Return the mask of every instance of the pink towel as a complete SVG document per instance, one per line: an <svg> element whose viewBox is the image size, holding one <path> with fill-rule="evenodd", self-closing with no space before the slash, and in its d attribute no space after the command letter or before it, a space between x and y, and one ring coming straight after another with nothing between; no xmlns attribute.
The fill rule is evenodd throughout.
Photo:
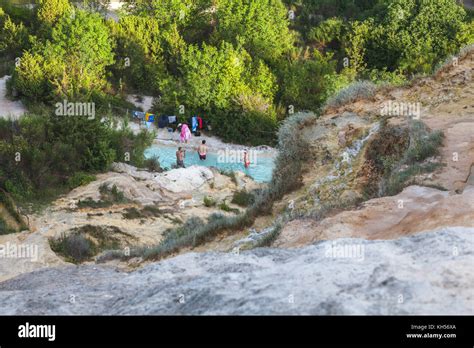
<svg viewBox="0 0 474 348"><path fill-rule="evenodd" d="M181 130L180 137L180 141L183 142L184 142L190 139L191 137L191 133L187 124L183 124Z"/></svg>

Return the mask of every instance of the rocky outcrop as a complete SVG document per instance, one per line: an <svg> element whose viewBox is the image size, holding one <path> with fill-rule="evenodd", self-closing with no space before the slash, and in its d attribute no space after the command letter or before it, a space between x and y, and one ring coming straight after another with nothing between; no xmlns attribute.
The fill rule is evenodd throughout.
<svg viewBox="0 0 474 348"><path fill-rule="evenodd" d="M260 187L252 179L242 174L236 174L237 183L227 176L214 169L198 166L176 169L161 173L153 173L122 163L115 163L111 172L99 174L94 182L77 188L54 202L52 206L39 213L29 216L30 231L0 236L0 246L9 246L17 248L34 248L37 252L35 258L0 258L0 281L8 279L22 273L65 263L51 249L47 239L69 234L72 230L86 226L110 226L116 228L129 237L128 243L131 247L154 246L160 243L166 230L175 228L190 218L197 216L205 221L212 213L234 216L233 212L226 212L216 207L205 207L204 197L210 197L216 202L225 201L236 210L242 208L230 203L234 192L243 188L250 190ZM124 201L102 206L80 204L86 202L101 202L101 187L114 187L124 196ZM143 212L144 207L151 207L153 210ZM136 214L126 214L131 212Z"/></svg>
<svg viewBox="0 0 474 348"><path fill-rule="evenodd" d="M275 203L274 217L291 211L292 217L272 246L296 247L322 240L352 237L375 239L396 238L409 234L451 226L474 227L473 203L474 199L472 169L474 162L474 83L472 76L474 65L474 53L472 49L455 65L448 65L433 76L415 80L409 86L379 89L372 98L358 100L348 104L327 109L321 117L308 122L301 136L306 140L312 159L305 166L303 173L303 186ZM373 168L373 159L383 162L397 161L404 156L410 139L402 140L412 125L408 120L416 115L390 114L383 129L377 128L384 110L391 106L409 105L419 106L419 121L426 125L431 132L441 131L444 137L437 156L432 156L416 164L424 167L433 166L432 171L406 176L405 185L413 185L397 195L373 199L361 204L363 200L380 194L380 169ZM409 167L405 164L393 172L400 173ZM385 152L391 147L403 151L396 153Z"/></svg>
<svg viewBox="0 0 474 348"><path fill-rule="evenodd" d="M73 266L50 268L23 275L0 284L0 315L19 315L44 314L52 315L77 314L165 314L307 314L324 315L347 314L471 314L474 303L472 266L474 259L473 228L449 228L390 241L371 241L363 239L341 239L336 242L329 241L291 250L263 248L238 253L189 253L154 264L130 273L124 273L107 266Z"/></svg>
<svg viewBox="0 0 474 348"><path fill-rule="evenodd" d="M31 272L35 270L67 264L52 251L49 245L48 240L42 233L32 233L27 231L19 233L11 234L0 236L0 281L6 280L21 274Z"/></svg>
<svg viewBox="0 0 474 348"><path fill-rule="evenodd" d="M401 193L395 196L386 197L369 200L357 208L343 211L320 221L316 219L296 219L286 224L273 245L280 247L297 247L309 244L319 240L330 240L342 238L393 239L428 230L433 230L447 226L453 226L474 227L474 186L468 186L462 194L452 194L432 188L416 186L409 186Z"/></svg>

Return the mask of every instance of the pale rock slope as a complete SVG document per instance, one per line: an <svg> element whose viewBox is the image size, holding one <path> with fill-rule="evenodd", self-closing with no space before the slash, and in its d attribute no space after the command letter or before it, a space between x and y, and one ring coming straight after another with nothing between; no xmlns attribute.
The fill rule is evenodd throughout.
<svg viewBox="0 0 474 348"><path fill-rule="evenodd" d="M449 228L388 241L370 241L363 239L339 239L336 245L329 241L294 249L260 248L238 254L210 252L204 253L188 253L156 263L130 273L118 272L113 267L99 266L69 266L43 269L0 283L0 315L61 315L80 314L103 315L174 315L178 314L209 315L305 314L311 315L360 314L434 314L441 315L473 313L474 299L472 288L474 281L472 270L474 229L462 228ZM338 252L331 253L338 247L358 247L358 259L338 257ZM73 294L75 302L69 301Z"/></svg>

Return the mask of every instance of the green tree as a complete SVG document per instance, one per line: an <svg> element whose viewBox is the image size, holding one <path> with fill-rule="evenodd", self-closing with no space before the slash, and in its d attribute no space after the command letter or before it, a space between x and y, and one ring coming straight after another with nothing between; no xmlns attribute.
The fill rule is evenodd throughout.
<svg viewBox="0 0 474 348"><path fill-rule="evenodd" d="M317 42L319 47L324 48L332 42L341 40L344 27L344 21L339 18L331 18L322 22L317 26L312 29L309 34L309 39Z"/></svg>
<svg viewBox="0 0 474 348"><path fill-rule="evenodd" d="M280 0L216 0L216 11L217 25L214 40L224 40L236 44L243 44L243 47L254 57L259 57L267 61L274 61L290 50L294 41L294 34L290 31L289 26L288 11Z"/></svg>
<svg viewBox="0 0 474 348"><path fill-rule="evenodd" d="M154 18L132 15L122 17L118 23L111 21L108 23L112 31L112 35L116 41L116 46L115 53L118 58L114 67L116 76L120 76L124 78L128 85L134 89L148 93L157 94L159 87L159 82L166 74L166 69L162 44L164 39L157 22Z"/></svg>
<svg viewBox="0 0 474 348"><path fill-rule="evenodd" d="M28 45L28 31L26 27L21 22L18 24L14 23L8 15L4 13L0 7L0 55L3 55L11 57L16 57L20 56L22 52Z"/></svg>
<svg viewBox="0 0 474 348"><path fill-rule="evenodd" d="M126 2L130 13L149 18L150 17L157 21L159 26L164 33L176 27L188 43L196 43L207 40L207 37L213 28L211 24L213 15L212 9L214 0L133 0Z"/></svg>
<svg viewBox="0 0 474 348"><path fill-rule="evenodd" d="M248 100L248 96L255 97L264 103L271 104L275 90L275 77L263 61L253 61L249 54L242 48L235 49L232 44L223 41L219 47L203 44L202 49L194 45L189 46L183 55L180 68L183 78L185 103L198 109L209 110L216 108L225 109L240 101Z"/></svg>
<svg viewBox="0 0 474 348"><path fill-rule="evenodd" d="M466 43L470 39L459 36L465 27L464 21L466 17L466 11L454 0L440 0L436 1L424 0L395 0L388 5L386 11L373 29L364 33L365 47L364 60L368 67L383 70L393 71L398 69L406 74L423 73L430 72L437 63L458 50L459 46Z"/></svg>
<svg viewBox="0 0 474 348"><path fill-rule="evenodd" d="M336 63L332 58L332 54L323 55L318 50L314 50L309 57L299 56L289 62L284 62L279 66L280 80L279 102L287 109L291 106L296 110L315 110L322 104L329 93L339 88L336 84L340 82L335 76L337 75L336 70Z"/></svg>
<svg viewBox="0 0 474 348"><path fill-rule="evenodd" d="M249 89L242 78L244 75L250 57L245 51L239 52L229 43L223 42L219 48L209 45L203 44L202 49L193 45L189 46L182 58L181 71L183 75L186 93L185 96L185 103L199 109L209 110L215 107L222 108L229 107L233 99L240 95L249 93Z"/></svg>
<svg viewBox="0 0 474 348"><path fill-rule="evenodd" d="M69 1L70 0L39 0L39 5L37 11L37 16L40 22L47 25L52 26L61 18L68 15L71 15L73 11L73 8Z"/></svg>
<svg viewBox="0 0 474 348"><path fill-rule="evenodd" d="M89 99L93 92L103 89L106 83L105 76L105 68L113 63L113 51L108 29L100 15L77 10L74 16L62 17L53 27L51 33L51 39L45 42L41 41L36 42L30 52L21 59L21 64L16 70L14 84L21 93L32 98L39 100L43 98L55 99L59 97L73 100L80 99ZM38 88L45 88L40 92Z"/></svg>

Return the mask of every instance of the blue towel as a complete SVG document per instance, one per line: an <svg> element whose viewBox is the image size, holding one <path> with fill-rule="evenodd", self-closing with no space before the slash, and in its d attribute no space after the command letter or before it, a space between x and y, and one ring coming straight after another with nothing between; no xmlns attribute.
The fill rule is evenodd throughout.
<svg viewBox="0 0 474 348"><path fill-rule="evenodd" d="M168 116L165 116L163 115L158 118L158 127L161 128L165 128L168 124Z"/></svg>
<svg viewBox="0 0 474 348"><path fill-rule="evenodd" d="M195 116L193 117L192 118L192 131L193 133L197 131L198 123L197 117Z"/></svg>

